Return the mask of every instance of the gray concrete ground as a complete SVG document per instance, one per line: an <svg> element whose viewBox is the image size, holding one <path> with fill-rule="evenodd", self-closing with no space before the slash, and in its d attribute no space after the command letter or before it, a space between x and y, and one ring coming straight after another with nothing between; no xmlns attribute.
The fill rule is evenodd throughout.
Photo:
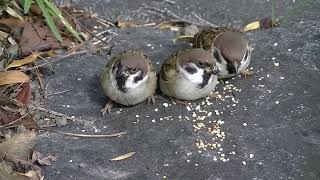
<svg viewBox="0 0 320 180"><path fill-rule="evenodd" d="M226 101L209 99L209 105L203 105L202 102L207 103L205 99L195 101L189 107L174 105L166 98L158 94L154 105L141 104L133 107L114 107L111 114L101 117L99 112L107 99L100 88L99 76L108 58L96 55L88 55L67 59L54 65L55 74L47 75L48 92L70 91L65 93L49 97L46 101L48 108L82 120L58 129L76 133L110 133L127 131L127 135L118 138L102 139L90 139L67 137L59 134L47 133L40 135L36 147L40 152L55 154L58 158L55 164L45 169L45 179L92 179L96 180L105 179L177 179L181 180L250 179L320 179L320 75L319 71L320 65L320 1L315 1L312 6L303 11L297 11L289 17L287 23L278 28L267 30L247 33L248 39L255 45L251 64L256 74L250 79L237 78L228 82L241 91L232 90L238 103L233 103L229 97ZM79 6L88 8L106 18L113 19L120 17L125 20L132 19L140 23L159 22L164 19L171 19L170 14L159 15L140 8L144 5L164 10L168 9L184 19L199 22L193 13L217 25L226 25L234 27L241 27L248 23L271 14L271 1L238 0L220 1L185 1L179 0L172 4L168 1L155 1L129 0L89 1L79 0ZM112 29L118 35L113 37L114 53L130 48L143 49L153 60L157 67L172 53L190 46L185 43L173 44L172 39L177 36L173 31L161 30L151 27L140 27L126 30ZM225 140L209 134L205 128L195 131L200 122L209 127L213 120L220 120L224 122L219 129L225 133ZM300 2L284 1L277 3L276 14L283 16ZM198 140L213 142L219 141L220 147L203 150L195 146ZM135 155L129 159L115 162L109 159L135 150ZM231 86L222 82L217 86L220 94L230 95L229 91L223 89ZM193 122L197 117L206 115L211 111L213 116ZM213 136L216 140L212 141Z"/></svg>

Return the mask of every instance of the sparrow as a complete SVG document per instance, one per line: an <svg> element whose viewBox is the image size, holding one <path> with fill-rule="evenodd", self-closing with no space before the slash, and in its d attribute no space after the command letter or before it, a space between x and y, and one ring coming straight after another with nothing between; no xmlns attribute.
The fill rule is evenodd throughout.
<svg viewBox="0 0 320 180"><path fill-rule="evenodd" d="M217 84L217 78L219 74L219 71L216 65L216 61L210 52L200 48L193 48L180 51L170 56L161 66L159 78L160 89L164 95L180 100L195 100L206 96L210 94L215 88Z"/></svg>
<svg viewBox="0 0 320 180"><path fill-rule="evenodd" d="M123 52L118 55L113 57L107 64L106 67L101 76L101 82L102 88L105 94L109 97L111 101L107 103L105 107L101 110L102 114L110 111L112 105L112 101L122 105L129 106L135 105L144 101L147 100L150 102L154 103L154 99L153 95L155 92L157 81L156 71L150 60L143 52L134 50L129 50Z"/></svg>
<svg viewBox="0 0 320 180"><path fill-rule="evenodd" d="M225 27L208 27L203 29L193 36L193 48L202 48L211 52L215 58L217 62L216 63L220 71L219 79L231 78L241 73L245 76L253 74L252 72L246 71L246 69L250 63L251 55L253 49L249 43L245 38L243 33L237 30Z"/></svg>

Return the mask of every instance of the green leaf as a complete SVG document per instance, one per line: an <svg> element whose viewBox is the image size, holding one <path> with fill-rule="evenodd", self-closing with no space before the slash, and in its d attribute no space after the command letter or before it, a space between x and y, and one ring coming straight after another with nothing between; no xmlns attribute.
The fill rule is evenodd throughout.
<svg viewBox="0 0 320 180"><path fill-rule="evenodd" d="M58 40L61 44L63 41L61 35L53 21L47 9L47 8L44 3L43 0L36 0L36 1L40 8L43 13L43 14L46 19L47 23L49 26L54 35Z"/></svg>
<svg viewBox="0 0 320 180"><path fill-rule="evenodd" d="M24 14L27 14L28 13L32 3L32 0L24 0L23 6L24 10Z"/></svg>
<svg viewBox="0 0 320 180"><path fill-rule="evenodd" d="M62 13L59 8L58 8L53 4L47 0L43 0L48 7L54 12L54 16L55 14L62 22L66 27L68 30L68 31L72 33L74 37L76 37L78 41L83 42L79 35L80 34L76 31L74 29L70 24L62 15Z"/></svg>

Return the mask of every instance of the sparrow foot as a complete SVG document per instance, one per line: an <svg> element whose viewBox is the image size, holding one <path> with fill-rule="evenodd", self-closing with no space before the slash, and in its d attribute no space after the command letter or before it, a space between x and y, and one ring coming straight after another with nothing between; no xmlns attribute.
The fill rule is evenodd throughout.
<svg viewBox="0 0 320 180"><path fill-rule="evenodd" d="M189 102L189 101L182 100L173 98L174 97L170 97L170 99L173 105L174 104L179 104L181 106L182 105L187 106Z"/></svg>
<svg viewBox="0 0 320 180"><path fill-rule="evenodd" d="M244 70L243 72L239 73L245 78L251 77L254 73L255 72L248 69Z"/></svg>
<svg viewBox="0 0 320 180"><path fill-rule="evenodd" d="M110 101L106 103L103 109L101 109L102 116L104 116L107 111L109 115L110 114L112 106L112 102Z"/></svg>
<svg viewBox="0 0 320 180"><path fill-rule="evenodd" d="M154 104L155 102L155 96L153 95L149 97L148 96L147 103L148 104Z"/></svg>

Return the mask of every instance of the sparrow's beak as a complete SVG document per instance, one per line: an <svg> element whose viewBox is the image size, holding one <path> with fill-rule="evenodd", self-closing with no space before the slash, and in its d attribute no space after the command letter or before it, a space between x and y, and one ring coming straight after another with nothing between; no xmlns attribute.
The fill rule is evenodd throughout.
<svg viewBox="0 0 320 180"><path fill-rule="evenodd" d="M204 69L204 73L207 75L213 75L211 74L218 76L219 76L220 72L218 68L217 67L211 68L213 67L208 67Z"/></svg>
<svg viewBox="0 0 320 180"><path fill-rule="evenodd" d="M204 70L204 74L208 76L209 76L214 73L213 72L213 71L211 67L206 67Z"/></svg>

